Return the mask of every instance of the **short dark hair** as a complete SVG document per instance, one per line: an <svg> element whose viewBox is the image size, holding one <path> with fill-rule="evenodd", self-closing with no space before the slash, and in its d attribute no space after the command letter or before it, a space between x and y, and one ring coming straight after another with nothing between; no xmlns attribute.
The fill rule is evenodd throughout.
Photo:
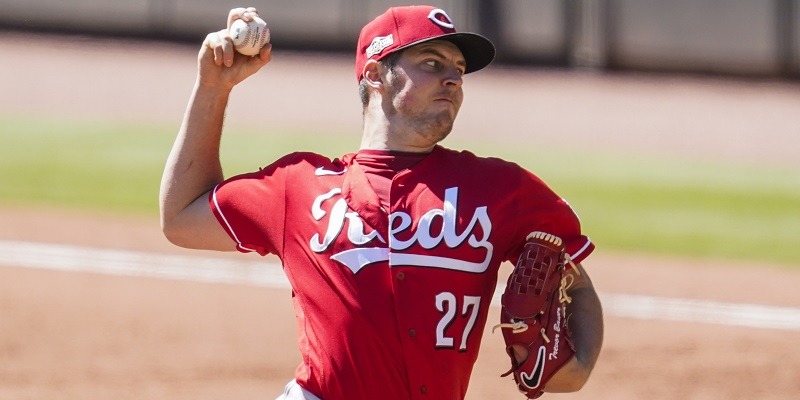
<svg viewBox="0 0 800 400"><path fill-rule="evenodd" d="M394 71L396 65L400 55L404 51L400 51L394 52L388 55L379 61L382 65L390 71ZM367 88L366 80L362 77L359 83L359 96L362 104L362 108L366 108L369 101L369 96Z"/></svg>

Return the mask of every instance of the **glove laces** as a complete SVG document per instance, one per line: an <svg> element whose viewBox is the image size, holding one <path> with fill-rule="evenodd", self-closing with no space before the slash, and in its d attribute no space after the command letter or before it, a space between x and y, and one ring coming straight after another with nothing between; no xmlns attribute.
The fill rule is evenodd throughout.
<svg viewBox="0 0 800 400"><path fill-rule="evenodd" d="M570 273L563 275L561 281L559 288L559 303L572 303L572 298L568 295L567 291L572 287L575 282L575 277ZM572 270L578 275L580 275L580 271L578 267L573 263L569 254L565 254L565 258L568 263L572 266Z"/></svg>
<svg viewBox="0 0 800 400"><path fill-rule="evenodd" d="M567 292L573 285L575 281L575 277L571 274L565 274L562 278L558 290L559 297L558 298L559 303L571 303L572 299ZM511 329L514 334L523 333L529 329L529 325L522 320L517 320L512 318L509 323L501 323L492 327L492 334L497 328L506 329ZM545 342L549 344L550 340L545 331L545 327L541 327L540 332ZM580 272L576 265L571 260L567 254L566 259L572 266L574 271L580 276Z"/></svg>

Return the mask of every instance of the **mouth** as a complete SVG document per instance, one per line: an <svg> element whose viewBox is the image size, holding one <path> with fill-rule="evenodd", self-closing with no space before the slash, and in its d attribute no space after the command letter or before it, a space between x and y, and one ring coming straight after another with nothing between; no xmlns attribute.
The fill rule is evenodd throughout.
<svg viewBox="0 0 800 400"><path fill-rule="evenodd" d="M436 102L445 102L455 105L454 99L447 97L444 98L438 98L433 101Z"/></svg>

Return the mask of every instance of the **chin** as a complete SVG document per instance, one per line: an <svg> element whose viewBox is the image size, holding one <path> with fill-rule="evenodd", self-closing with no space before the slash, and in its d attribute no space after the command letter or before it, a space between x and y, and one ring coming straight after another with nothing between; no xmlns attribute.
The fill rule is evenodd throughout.
<svg viewBox="0 0 800 400"><path fill-rule="evenodd" d="M446 115L443 113L433 118L421 119L416 120L415 127L415 131L429 142L435 144L446 138L452 130L454 123L454 118L448 112Z"/></svg>
<svg viewBox="0 0 800 400"><path fill-rule="evenodd" d="M452 130L452 123L451 123L445 127L440 127L440 130L430 131L430 138L435 144L440 142L445 139L449 135Z"/></svg>

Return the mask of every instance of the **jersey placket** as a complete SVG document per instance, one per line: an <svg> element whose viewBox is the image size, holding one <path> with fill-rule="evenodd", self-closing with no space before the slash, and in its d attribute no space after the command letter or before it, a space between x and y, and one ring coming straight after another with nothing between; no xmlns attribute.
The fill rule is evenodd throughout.
<svg viewBox="0 0 800 400"><path fill-rule="evenodd" d="M419 370L421 357L417 353L415 342L418 328L410 327L406 317L415 310L405 309L401 303L403 296L413 294L413 289L408 289L409 283L404 268L391 268L391 248L389 248L389 258L387 273L391 274L394 308L395 325L399 331L395 333L400 339L403 354L397 356L402 356L409 382L408 390L414 400L422 397L427 391L426 383L416 384L427 375ZM355 162L350 165L342 185L342 193L349 207L360 215L365 222L380 233L387 241L387 246L390 246L389 223L389 215L391 211L379 206L378 197L372 189L364 172L360 166ZM394 198L390 193L390 204L394 204ZM402 294L401 299L398 298L398 294Z"/></svg>
<svg viewBox="0 0 800 400"><path fill-rule="evenodd" d="M414 318L421 311L413 309L414 297L420 295L418 288L420 283L419 278L423 276L423 271L419 268L397 265L393 264L393 254L404 251L392 249L393 234L389 233L389 272L392 276L392 283L396 320L409 382L409 391L413 399L425 399L430 398L429 385L434 383L429 381L435 376L429 369L423 349L426 344L419 342L427 337L422 330L431 328L424 326L420 326L420 322ZM408 210L408 205L414 200L408 197L414 193L406 187L409 179L412 174L412 170L405 170L400 172L393 178L390 193L390 213L403 210ZM394 229L390 222L389 230ZM430 304L433 308L433 298ZM412 214L412 221L416 219Z"/></svg>

